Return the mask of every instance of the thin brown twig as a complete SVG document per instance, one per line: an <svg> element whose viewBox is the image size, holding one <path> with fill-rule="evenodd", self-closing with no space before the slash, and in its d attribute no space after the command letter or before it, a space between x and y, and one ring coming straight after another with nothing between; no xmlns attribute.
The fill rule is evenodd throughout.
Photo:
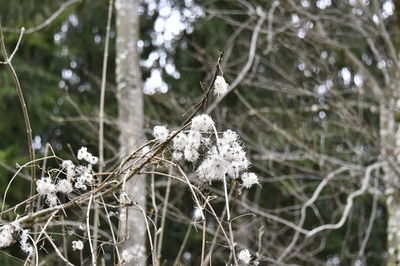
<svg viewBox="0 0 400 266"><path fill-rule="evenodd" d="M35 158L35 154L33 149L32 136L32 131L28 112L24 97L20 83L18 77L10 59L8 56L5 44L4 39L1 22L0 23L0 44L2 53L5 60L5 64L6 64L12 76L14 81L17 94L19 99L23 114L28 143L28 148L30 157L30 161L34 162ZM34 195L36 179L35 164L31 168L31 183L30 198ZM25 30L21 29L21 34L16 47L12 55L13 57L17 50L23 34ZM29 208L30 212L33 212L33 202L31 202Z"/></svg>

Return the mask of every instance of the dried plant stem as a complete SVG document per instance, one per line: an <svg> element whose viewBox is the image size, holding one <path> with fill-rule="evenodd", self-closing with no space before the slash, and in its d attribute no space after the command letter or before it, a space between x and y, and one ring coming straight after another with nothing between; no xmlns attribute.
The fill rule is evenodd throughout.
<svg viewBox="0 0 400 266"><path fill-rule="evenodd" d="M2 53L5 61L4 64L6 64L12 76L14 81L17 94L19 99L23 114L28 143L28 148L30 157L30 161L35 161L35 156L32 143L32 131L28 112L24 97L20 83L17 75L13 66L11 62L12 57L15 55L24 32L24 28L21 29L20 36L17 45L14 50L10 59L7 54L7 51L5 46L4 37L2 31L2 27L0 23L0 44ZM34 196L36 179L35 165L31 166L31 182L30 197ZM33 213L33 203L31 200L29 209Z"/></svg>
<svg viewBox="0 0 400 266"><path fill-rule="evenodd" d="M101 199L105 212L108 222L110 229L110 230L112 237L113 243L115 248L118 261L119 263L121 260L119 250L117 243L117 242L113 228L113 226L112 222L110 218L110 216L103 197L101 197Z"/></svg>
<svg viewBox="0 0 400 266"><path fill-rule="evenodd" d="M143 215L145 222L149 240L150 248L152 255L152 259L153 265L154 265L158 264L155 262L157 261L155 252L154 251L153 240L152 242L151 231L148 222L145 210L138 204L135 204L135 206L139 208Z"/></svg>
<svg viewBox="0 0 400 266"><path fill-rule="evenodd" d="M90 230L90 212L91 204L93 200L93 194L91 194L89 200L87 208L86 220L87 232L88 236L88 240L90 248L92 261L92 265L95 266L96 266L96 252L93 248Z"/></svg>
<svg viewBox="0 0 400 266"><path fill-rule="evenodd" d="M56 253L60 258L62 260L68 265L71 266L75 266L67 260L62 254L58 248L52 240L50 236L44 231L44 234L50 243L53 247Z"/></svg>
<svg viewBox="0 0 400 266"><path fill-rule="evenodd" d="M170 192L171 182L171 178L168 178L166 190L165 195L162 212L160 228L161 228L160 236L159 237L158 248L157 252L158 252L157 256L159 260L161 257L162 247L163 239L165 228L165 223L167 211L168 204Z"/></svg>
<svg viewBox="0 0 400 266"><path fill-rule="evenodd" d="M202 222L202 241L201 258L201 266L205 265L204 264L205 247L206 239L206 220L205 218Z"/></svg>
<svg viewBox="0 0 400 266"><path fill-rule="evenodd" d="M99 116L99 154L99 167L104 168L104 116L105 94L106 80L107 76L108 56L109 44L112 15L113 4L113 0L109 1L108 11L107 24L106 29L105 44L103 57L102 74L100 93Z"/></svg>
<svg viewBox="0 0 400 266"><path fill-rule="evenodd" d="M103 57L102 74L100 93L99 116L99 130L98 134L99 142L99 172L102 172L104 167L104 116L105 94L105 90L107 74L109 44L111 24L112 16L113 4L113 0L109 0L107 20L105 44ZM94 219L93 223L94 227L93 236L93 244L94 250L97 250L98 242L98 237L99 215L99 206L94 202Z"/></svg>
<svg viewBox="0 0 400 266"><path fill-rule="evenodd" d="M221 229L220 227L217 227L216 231L212 240L211 243L208 253L205 259L205 265L206 265L209 263L207 262L211 260L212 253L216 243L217 238ZM226 209L226 205L224 209L220 217L222 220L225 218L227 207ZM232 187L230 192L229 194L229 198L230 198L234 190L234 187Z"/></svg>
<svg viewBox="0 0 400 266"><path fill-rule="evenodd" d="M229 203L229 198L227 188L226 176L224 176L223 180L225 199L227 215L228 226L229 230L229 234L231 245L231 250L235 265L239 265L238 264L235 251L235 244L233 234L232 226L231 221L231 217Z"/></svg>

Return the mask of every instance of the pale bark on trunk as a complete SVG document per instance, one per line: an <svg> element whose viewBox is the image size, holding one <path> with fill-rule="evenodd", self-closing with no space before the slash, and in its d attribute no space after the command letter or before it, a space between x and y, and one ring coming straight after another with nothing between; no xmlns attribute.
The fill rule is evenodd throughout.
<svg viewBox="0 0 400 266"><path fill-rule="evenodd" d="M384 169L384 178L386 187L385 191L387 215L388 215L387 230L387 265L390 266L400 265L400 191L395 186L399 181L399 177L394 168L394 164L396 163L398 152L398 144L400 141L399 137L397 133L400 125L396 118L398 116L397 111L397 99L399 99L395 92L395 88L388 88L392 92L390 96L385 97L386 99L381 102L380 113L380 128L381 150L382 157L387 163Z"/></svg>
<svg viewBox="0 0 400 266"><path fill-rule="evenodd" d="M144 122L143 107L142 78L139 64L140 60L140 56L137 47L137 42L139 39L139 1L133 0L117 0L115 5L116 11L116 69L117 95L119 107L119 117L118 121L120 130L120 156L122 160L137 148L143 140L143 120ZM130 249L133 254L138 256L128 265L146 265L146 225L142 212L136 207L130 207L125 209L121 209L122 217L124 213L127 218L120 221L118 236L119 234L119 240L127 239L121 243L121 251L125 249ZM144 176L136 176L128 181L124 189L132 201L135 202L144 209L146 204L146 181Z"/></svg>

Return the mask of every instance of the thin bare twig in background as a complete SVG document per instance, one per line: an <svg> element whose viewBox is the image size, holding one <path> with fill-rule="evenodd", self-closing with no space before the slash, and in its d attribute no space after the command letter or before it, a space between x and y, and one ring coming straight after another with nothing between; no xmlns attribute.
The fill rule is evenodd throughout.
<svg viewBox="0 0 400 266"><path fill-rule="evenodd" d="M28 34L41 30L52 23L56 18L60 15L70 6L78 2L81 2L81 0L69 0L61 5L54 13L43 22L36 26L26 29L25 33ZM6 27L3 28L4 32L8 32L17 33L19 32L19 30Z"/></svg>
<svg viewBox="0 0 400 266"><path fill-rule="evenodd" d="M250 46L248 59L245 65L234 81L233 81L228 90L224 95L222 95L217 99L207 108L206 113L208 114L212 112L224 98L227 94L237 87L237 86L243 79L247 73L251 68L254 59L257 46L257 43L260 31L263 23L267 17L263 10L259 7L258 12L260 17L259 18L257 22L257 24L254 30L251 38L251 42Z"/></svg>

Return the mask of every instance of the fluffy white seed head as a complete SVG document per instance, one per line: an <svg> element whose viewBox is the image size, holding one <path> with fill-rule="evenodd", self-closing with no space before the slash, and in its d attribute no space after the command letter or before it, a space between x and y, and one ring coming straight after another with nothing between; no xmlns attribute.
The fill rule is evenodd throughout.
<svg viewBox="0 0 400 266"><path fill-rule="evenodd" d="M187 161L192 162L196 162L199 156L197 149L196 149L191 146L187 146L184 151L184 157Z"/></svg>
<svg viewBox="0 0 400 266"><path fill-rule="evenodd" d="M234 162L230 163L227 175L233 179L237 179L239 176L241 171L244 170L242 165L238 162Z"/></svg>
<svg viewBox="0 0 400 266"><path fill-rule="evenodd" d="M68 194L72 192L73 191L73 187L71 182L70 181L66 179L61 179L63 180L59 180L56 186L56 190L59 192L66 194Z"/></svg>
<svg viewBox="0 0 400 266"><path fill-rule="evenodd" d="M166 140L169 134L169 132L166 126L155 126L153 129L153 134L157 140L162 141Z"/></svg>
<svg viewBox="0 0 400 266"><path fill-rule="evenodd" d="M36 189L39 194L43 196L55 193L56 192L56 188L52 181L50 177L44 177L36 181Z"/></svg>
<svg viewBox="0 0 400 266"><path fill-rule="evenodd" d="M198 149L200 148L201 144L202 134L198 131L190 131L187 135L187 143L184 149L184 158L188 161L193 162L197 161L197 160L199 156Z"/></svg>
<svg viewBox="0 0 400 266"><path fill-rule="evenodd" d="M81 147L78 151L77 156L78 160L82 160L85 159L87 152L87 148L85 147Z"/></svg>
<svg viewBox="0 0 400 266"><path fill-rule="evenodd" d="M246 154L242 146L239 141L239 137L236 133L231 130L226 130L223 134L218 143L220 152L223 158L230 163L228 174L230 177L235 179L238 178L240 172L245 171L249 166L249 162L246 157Z"/></svg>
<svg viewBox="0 0 400 266"><path fill-rule="evenodd" d="M206 182L210 182L216 180L222 180L226 176L236 180L244 170L245 171L249 166L249 161L247 160L245 151L239 141L239 136L231 130L226 130L218 140L216 145L212 146L207 153L205 158L202 162L197 170L197 173L200 179Z"/></svg>
<svg viewBox="0 0 400 266"><path fill-rule="evenodd" d="M21 233L20 246L23 251L28 254L32 254L34 250L32 245L29 242L29 231L27 230L22 230Z"/></svg>
<svg viewBox="0 0 400 266"><path fill-rule="evenodd" d="M184 150L186 146L188 143L188 138L185 133L181 132L179 134L174 137L173 142L173 149L176 151L180 151Z"/></svg>
<svg viewBox="0 0 400 266"><path fill-rule="evenodd" d="M254 173L244 173L241 178L242 178L243 184L243 186L249 189L250 188L255 184L258 184L258 178L256 174Z"/></svg>
<svg viewBox="0 0 400 266"><path fill-rule="evenodd" d="M51 207L53 207L57 205L58 203L58 196L57 198L56 194L48 194L46 197L46 203Z"/></svg>
<svg viewBox="0 0 400 266"><path fill-rule="evenodd" d="M227 93L229 85L226 82L223 76L217 76L214 85L214 94L218 96L216 97L219 97L224 94Z"/></svg>
<svg viewBox="0 0 400 266"><path fill-rule="evenodd" d="M94 156L90 153L88 152L86 147L80 147L82 148L78 150L77 157L80 160L84 160L91 164L97 164L98 160L98 158Z"/></svg>
<svg viewBox="0 0 400 266"><path fill-rule="evenodd" d="M207 156L200 165L197 171L199 178L207 182L210 182L216 180L222 180L227 172L228 172L229 166L229 162L226 161L221 155L218 151L216 147L215 146L208 152Z"/></svg>
<svg viewBox="0 0 400 266"><path fill-rule="evenodd" d="M203 212L202 208L198 207L195 207L193 214L193 219L196 221L201 220L203 217Z"/></svg>
<svg viewBox="0 0 400 266"><path fill-rule="evenodd" d="M14 230L15 232L15 227L12 227L14 226L8 224L0 227L0 248L3 248L8 246L11 245L14 239L13 236Z"/></svg>
<svg viewBox="0 0 400 266"><path fill-rule="evenodd" d="M58 203L58 199L56 195L56 193L61 190L59 190L59 186L52 183L52 181L50 177L43 177L36 182L36 190L38 191L39 195L46 197L45 198L46 203L51 207L55 207ZM69 183L69 181L65 179L65 182Z"/></svg>
<svg viewBox="0 0 400 266"><path fill-rule="evenodd" d="M64 160L62 163L62 167L64 170L65 168L66 174L67 179L69 179L73 178L76 174L75 169L75 165L71 162L73 161L68 160Z"/></svg>
<svg viewBox="0 0 400 266"><path fill-rule="evenodd" d="M214 123L214 122L210 116L206 114L201 114L203 115L199 115L193 118L191 124L191 129L195 131L206 132L207 132L213 129Z"/></svg>
<svg viewBox="0 0 400 266"><path fill-rule="evenodd" d="M238 255L238 259L241 261L245 264L249 264L251 260L251 256L250 252L246 249L244 249L240 251Z"/></svg>
<svg viewBox="0 0 400 266"><path fill-rule="evenodd" d="M179 151L174 151L172 155L173 159L177 161L178 161L182 160L183 156L183 153Z"/></svg>
<svg viewBox="0 0 400 266"><path fill-rule="evenodd" d="M87 166L77 166L75 170L78 176L75 184L75 188L80 189L86 190L87 189L86 185L92 185L94 181L94 179L92 173L92 165L90 164Z"/></svg>
<svg viewBox="0 0 400 266"><path fill-rule="evenodd" d="M201 142L202 136L200 132L196 131L189 131L188 135L187 136L187 145L192 147L193 149L198 150L201 144Z"/></svg>
<svg viewBox="0 0 400 266"><path fill-rule="evenodd" d="M75 250L83 250L84 246L83 242L79 240L75 241L72 241L72 249Z"/></svg>
<svg viewBox="0 0 400 266"><path fill-rule="evenodd" d="M238 134L233 131L229 129L225 131L222 136L219 140L221 145L229 145L237 143L239 138Z"/></svg>

